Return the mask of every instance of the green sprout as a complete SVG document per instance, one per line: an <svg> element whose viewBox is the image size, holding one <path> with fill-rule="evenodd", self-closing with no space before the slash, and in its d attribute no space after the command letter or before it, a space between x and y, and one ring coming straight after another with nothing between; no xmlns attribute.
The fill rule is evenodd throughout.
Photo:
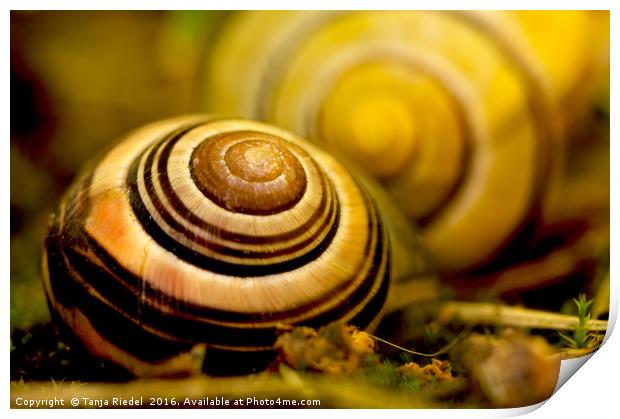
<svg viewBox="0 0 620 419"><path fill-rule="evenodd" d="M585 294L580 294L578 298L573 300L577 308L578 323L575 328L572 337L562 333L559 333L561 337L565 340L568 346L574 349L582 349L588 346L589 337L590 337L586 330L586 324L590 319L591 315L589 309L593 302L593 300L587 300Z"/></svg>

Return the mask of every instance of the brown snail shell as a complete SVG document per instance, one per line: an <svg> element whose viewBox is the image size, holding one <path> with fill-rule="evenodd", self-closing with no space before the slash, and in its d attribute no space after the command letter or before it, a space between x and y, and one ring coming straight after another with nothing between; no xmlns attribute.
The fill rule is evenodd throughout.
<svg viewBox="0 0 620 419"><path fill-rule="evenodd" d="M362 185L331 156L281 129L255 122L196 115L155 122L131 133L77 179L53 215L45 243L43 266L45 287L52 308L94 355L125 367L137 375L169 374L196 368L196 355L202 348L213 349L224 352L251 353L271 350L280 324L318 326L337 320L363 328L372 327L383 307L390 279L390 251L386 232L375 205Z"/></svg>

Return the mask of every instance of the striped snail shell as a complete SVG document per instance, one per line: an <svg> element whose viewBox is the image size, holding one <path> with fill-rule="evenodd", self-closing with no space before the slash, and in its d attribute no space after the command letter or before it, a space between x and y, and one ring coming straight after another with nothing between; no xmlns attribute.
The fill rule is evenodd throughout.
<svg viewBox="0 0 620 419"><path fill-rule="evenodd" d="M45 243L43 266L45 287L51 307L94 355L121 365L137 375L169 374L196 368L196 354L206 346L205 364L210 362L209 349L227 352L259 352L273 348L278 324L320 326L336 320L366 328L372 326L383 305L389 283L390 255L386 234L372 200L356 180L331 156L283 130L260 123L194 115L153 123L130 134L77 179L53 215Z"/></svg>
<svg viewBox="0 0 620 419"><path fill-rule="evenodd" d="M204 94L208 110L271 122L327 147L335 154L363 168L382 183L407 215L421 225L423 237L437 268L444 273L464 272L486 265L500 255L509 253L508 244L532 232L552 201L562 155L561 128L554 85L570 88L577 75L550 76L515 16L508 13L483 13L431 11L391 12L361 11L351 12L249 12L236 15L222 31L208 61Z"/></svg>

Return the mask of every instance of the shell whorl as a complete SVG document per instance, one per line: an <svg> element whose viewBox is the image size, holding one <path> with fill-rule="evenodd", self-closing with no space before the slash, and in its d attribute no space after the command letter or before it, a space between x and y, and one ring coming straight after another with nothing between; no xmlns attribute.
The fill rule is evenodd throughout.
<svg viewBox="0 0 620 419"><path fill-rule="evenodd" d="M385 299L389 278L389 251L385 233L372 201L356 181L339 163L322 151L275 127L243 120L220 120L202 116L189 116L152 124L133 132L76 181L52 219L44 260L45 284L51 305L95 354L121 364L141 375L153 371L152 364L180 364L179 358L197 344L240 352L271 349L279 324L321 325L338 320L366 327L377 317Z"/></svg>
<svg viewBox="0 0 620 419"><path fill-rule="evenodd" d="M208 64L205 107L212 111L263 120L283 127L323 145L336 154L355 163L379 180L407 215L422 226L424 240L438 269L445 273L464 272L487 264L544 212L562 156L557 108L550 80L529 44L523 31L511 14L427 11L393 12L360 11L332 12L250 12L236 16L223 31ZM230 51L248 51L237 55Z"/></svg>

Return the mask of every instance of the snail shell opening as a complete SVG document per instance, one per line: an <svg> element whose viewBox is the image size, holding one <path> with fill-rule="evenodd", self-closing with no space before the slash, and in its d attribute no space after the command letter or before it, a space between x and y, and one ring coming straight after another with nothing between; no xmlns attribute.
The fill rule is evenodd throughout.
<svg viewBox="0 0 620 419"><path fill-rule="evenodd" d="M390 262L387 238L373 202L355 179L332 157L283 130L251 121L215 119L207 116L188 116L151 124L132 133L77 179L50 220L43 262L46 291L52 308L93 354L126 367L136 375L158 375L196 369L196 351L204 347L228 351L262 351L272 349L280 324L318 326L337 320L365 328L373 324L384 304L389 280Z"/></svg>

